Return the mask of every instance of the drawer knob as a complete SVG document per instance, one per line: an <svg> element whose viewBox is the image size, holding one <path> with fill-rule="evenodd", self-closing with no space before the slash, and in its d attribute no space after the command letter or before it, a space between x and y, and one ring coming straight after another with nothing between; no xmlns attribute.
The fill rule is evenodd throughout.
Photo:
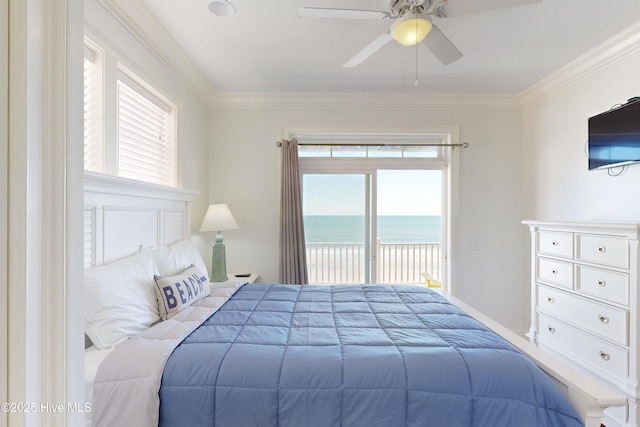
<svg viewBox="0 0 640 427"><path fill-rule="evenodd" d="M552 246L556 247L557 245L558 247L558 241L552 241Z"/></svg>
<svg viewBox="0 0 640 427"><path fill-rule="evenodd" d="M558 270L557 269L553 269L552 272L552 274L556 275L558 274Z"/></svg>
<svg viewBox="0 0 640 427"><path fill-rule="evenodd" d="M601 358L605 361L609 361L610 360L610 356L609 354L602 351L600 351L599 354Z"/></svg>
<svg viewBox="0 0 640 427"><path fill-rule="evenodd" d="M554 334L555 332L555 328L550 326L548 326L548 329L549 333Z"/></svg>
<svg viewBox="0 0 640 427"><path fill-rule="evenodd" d="M610 319L608 319L610 318L602 315L599 315L598 317L601 322L605 324L608 324Z"/></svg>
<svg viewBox="0 0 640 427"><path fill-rule="evenodd" d="M598 280L597 282L600 287L605 287L606 285L606 281L604 280Z"/></svg>
<svg viewBox="0 0 640 427"><path fill-rule="evenodd" d="M549 296L550 297L547 297L548 302L550 303L554 303L555 299L554 298Z"/></svg>
<svg viewBox="0 0 640 427"><path fill-rule="evenodd" d="M606 247L602 246L598 246L597 248L598 252L602 253L606 252Z"/></svg>

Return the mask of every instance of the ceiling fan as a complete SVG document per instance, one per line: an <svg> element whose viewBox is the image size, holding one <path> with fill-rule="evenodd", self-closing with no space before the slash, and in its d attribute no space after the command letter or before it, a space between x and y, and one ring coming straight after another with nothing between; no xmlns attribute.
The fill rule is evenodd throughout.
<svg viewBox="0 0 640 427"><path fill-rule="evenodd" d="M461 58L462 54L456 47L433 22L432 17L441 18L452 17L541 2L541 0L395 0L390 0L389 11L350 9L303 7L299 9L298 16L305 18L327 18L371 20L384 20L388 19L394 21L389 30L380 35L342 66L346 68L356 67L366 60L393 39L406 46L413 46L422 42L443 65L447 65Z"/></svg>

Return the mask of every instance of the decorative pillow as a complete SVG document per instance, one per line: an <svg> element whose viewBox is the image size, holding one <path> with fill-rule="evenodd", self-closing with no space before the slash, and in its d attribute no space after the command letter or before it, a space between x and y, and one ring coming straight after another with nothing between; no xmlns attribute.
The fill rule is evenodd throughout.
<svg viewBox="0 0 640 427"><path fill-rule="evenodd" d="M146 329L159 320L159 313L154 291L154 284L153 277L157 272L153 258L149 252L141 252L127 258L105 265L86 269L84 276L84 293L85 331L87 335L96 346L101 349L109 348Z"/></svg>
<svg viewBox="0 0 640 427"><path fill-rule="evenodd" d="M189 267L169 276L162 277L157 275L154 277L156 286L154 287L161 319L165 320L173 316L196 301L210 294L210 288L208 278L196 267L192 263Z"/></svg>
<svg viewBox="0 0 640 427"><path fill-rule="evenodd" d="M206 266L199 251L191 241L185 239L165 246L159 246L152 248L148 248L154 258L160 275L165 276L169 275L193 265L199 269L206 278L207 282L209 279Z"/></svg>

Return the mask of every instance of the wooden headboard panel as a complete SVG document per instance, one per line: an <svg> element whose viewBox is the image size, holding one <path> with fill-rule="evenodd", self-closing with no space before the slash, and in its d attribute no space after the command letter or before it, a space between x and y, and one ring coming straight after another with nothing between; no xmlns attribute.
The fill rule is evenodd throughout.
<svg viewBox="0 0 640 427"><path fill-rule="evenodd" d="M143 183L121 178L85 172L84 193L84 264L85 268L111 262L133 254L139 250L140 245L153 246L168 244L189 237L191 228L191 203L197 192Z"/></svg>

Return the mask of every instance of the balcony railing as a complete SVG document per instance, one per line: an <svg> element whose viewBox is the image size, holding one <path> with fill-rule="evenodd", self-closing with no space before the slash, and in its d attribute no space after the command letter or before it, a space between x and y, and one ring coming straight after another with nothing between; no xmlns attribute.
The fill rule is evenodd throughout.
<svg viewBox="0 0 640 427"><path fill-rule="evenodd" d="M380 283L395 283L412 284L425 282L422 273L427 273L439 281L441 271L440 264L441 243L384 243L378 240L376 251L377 257L375 282ZM361 243L306 243L306 250L309 278L309 283L322 284L333 284L366 283L366 257L365 245Z"/></svg>

